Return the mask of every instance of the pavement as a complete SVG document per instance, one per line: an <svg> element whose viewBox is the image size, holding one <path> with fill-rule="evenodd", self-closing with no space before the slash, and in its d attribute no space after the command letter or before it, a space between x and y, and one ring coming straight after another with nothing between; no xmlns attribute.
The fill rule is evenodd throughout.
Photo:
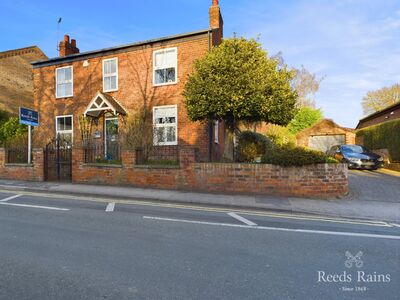
<svg viewBox="0 0 400 300"><path fill-rule="evenodd" d="M18 192L2 191L0 195L0 299L36 300L71 299L245 299L397 299L400 292L400 225L381 222L330 218L216 207L197 207L190 205L127 200L115 203L115 197L100 198L22 191Z"/></svg>
<svg viewBox="0 0 400 300"><path fill-rule="evenodd" d="M238 195L214 194L181 191L112 186L46 182L35 182L0 180L0 190L39 192L94 197L98 198L105 197L111 197L116 201L132 200L153 201L158 201L172 203L189 203L196 205L231 207L289 212L314 214L339 217L378 220L400 222L400 173L383 169L378 171L359 171L353 170L349 171L349 180L350 194L343 198L326 200L285 197Z"/></svg>

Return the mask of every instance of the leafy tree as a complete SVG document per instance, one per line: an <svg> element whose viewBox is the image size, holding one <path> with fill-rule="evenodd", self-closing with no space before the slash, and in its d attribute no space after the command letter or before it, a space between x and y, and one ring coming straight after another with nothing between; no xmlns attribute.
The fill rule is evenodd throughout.
<svg viewBox="0 0 400 300"><path fill-rule="evenodd" d="M301 108L295 116L290 122L288 126L289 131L294 134L295 134L311 126L323 118L323 114L321 110L308 107L307 108L306 106Z"/></svg>
<svg viewBox="0 0 400 300"><path fill-rule="evenodd" d="M6 111L0 110L0 126L10 117L9 113Z"/></svg>
<svg viewBox="0 0 400 300"><path fill-rule="evenodd" d="M297 106L302 107L306 106L308 107L315 108L315 100L314 98L319 89L321 81L324 79L322 78L317 78L316 74L310 72L302 66L300 69L295 69L296 75L292 83L294 89L297 91L298 95Z"/></svg>
<svg viewBox="0 0 400 300"><path fill-rule="evenodd" d="M302 65L300 69L294 68L295 76L292 81L292 88L297 92L298 96L297 103L297 107L301 107L306 106L310 107L315 108L315 98L314 100L315 95L318 91L321 83L324 77L317 77L316 74L309 71ZM277 61L279 66L285 65L285 62L282 56L282 52L279 52L272 57Z"/></svg>
<svg viewBox="0 0 400 300"><path fill-rule="evenodd" d="M19 119L16 117L11 117L5 122L0 126L0 143L3 144L14 139L22 136L26 134L27 132L27 127L28 126L19 124Z"/></svg>
<svg viewBox="0 0 400 300"><path fill-rule="evenodd" d="M278 66L278 61L269 57L256 40L252 39L248 40L235 37L224 41L195 63L194 72L189 76L183 93L186 99L185 103L190 119L194 121L211 120L224 120L228 130L235 141L235 136L240 120L248 123L263 121L274 124L287 125L296 113L295 107L297 95L290 85L291 81L294 77L294 72L288 69L286 65Z"/></svg>
<svg viewBox="0 0 400 300"><path fill-rule="evenodd" d="M370 91L366 94L362 100L362 104L363 110L365 115L368 115L383 109L400 101L400 84L394 84L393 86L387 87L374 91Z"/></svg>

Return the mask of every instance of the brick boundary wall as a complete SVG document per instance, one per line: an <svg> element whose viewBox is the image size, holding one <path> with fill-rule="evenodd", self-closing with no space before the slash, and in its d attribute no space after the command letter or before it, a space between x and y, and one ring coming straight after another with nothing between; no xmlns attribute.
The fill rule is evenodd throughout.
<svg viewBox="0 0 400 300"><path fill-rule="evenodd" d="M179 154L180 166L162 166L164 167L150 166L141 166L135 165L135 151L129 150L122 150L122 165L118 166L85 164L83 162L84 154L83 149L74 149L73 150L73 183L87 183L117 185L128 185L138 187L183 190L205 192L271 195L322 198L334 198L348 194L348 170L346 164L322 164L299 167L283 168L279 166L260 164L216 163L195 163L195 149L180 149Z"/></svg>
<svg viewBox="0 0 400 300"><path fill-rule="evenodd" d="M44 181L44 154L43 149L39 148L32 149L32 164L6 164L6 153L4 148L0 148L0 179L20 180L37 181Z"/></svg>
<svg viewBox="0 0 400 300"><path fill-rule="evenodd" d="M72 153L72 182L77 183L85 183L111 185L121 185L148 188L170 189L205 192L289 196L319 198L334 198L348 194L348 172L346 164L322 164L299 167L293 167L283 168L278 166L263 164L215 163L197 163L195 150L191 148L184 148L179 150L179 158L180 164L176 166L142 166L136 165L136 155L134 150L122 150L122 165L84 164L84 150L80 148L73 148ZM0 179L39 181L44 181L44 154L43 149L33 149L33 161L32 165L24 164L5 164L5 150L0 147Z"/></svg>

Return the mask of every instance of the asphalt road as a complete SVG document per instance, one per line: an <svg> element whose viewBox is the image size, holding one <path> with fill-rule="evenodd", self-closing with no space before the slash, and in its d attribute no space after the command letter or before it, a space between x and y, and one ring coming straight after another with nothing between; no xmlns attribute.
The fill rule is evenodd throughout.
<svg viewBox="0 0 400 300"><path fill-rule="evenodd" d="M268 212L243 211L215 208L133 202L122 204L115 199L96 199L61 196L4 193L0 192L0 299L244 299L400 299L400 228L398 224L355 220L331 219L316 216L290 215ZM350 265L344 266L347 259Z"/></svg>

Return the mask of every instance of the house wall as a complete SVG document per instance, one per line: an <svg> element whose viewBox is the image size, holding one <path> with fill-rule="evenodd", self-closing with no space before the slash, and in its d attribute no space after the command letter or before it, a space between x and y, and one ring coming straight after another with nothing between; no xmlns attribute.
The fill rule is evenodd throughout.
<svg viewBox="0 0 400 300"><path fill-rule="evenodd" d="M40 113L40 125L36 132L36 140L43 146L46 140L55 136L55 116L60 115L73 115L74 144L80 144L80 134L78 117L82 115L96 93L103 90L102 73L102 60L110 58L118 58L118 91L108 93L119 101L129 114L132 114L145 104L151 111L152 106L171 105L178 105L178 145L183 146L190 145L199 149L199 156L202 161L208 161L210 157L210 135L208 123L192 122L188 118L184 104L183 89L187 78L192 70L194 61L204 56L209 50L210 41L208 34L203 34L169 41L149 44L132 49L127 52L110 54L87 59L89 66L83 67L84 58L73 62L36 68L33 70L34 92L34 99L35 107ZM178 83L164 86L153 86L153 51L177 46L178 56ZM55 68L73 65L73 97L56 99L55 92ZM212 143L213 149L212 156L217 159L222 151L223 143L217 144ZM120 117L120 129L124 124L124 118Z"/></svg>
<svg viewBox="0 0 400 300"><path fill-rule="evenodd" d="M359 129L364 128L370 126L379 124L387 121L391 121L400 118L400 104L399 106L387 111L383 111L383 112L378 114L370 119L364 120L360 120L360 122L356 129Z"/></svg>

